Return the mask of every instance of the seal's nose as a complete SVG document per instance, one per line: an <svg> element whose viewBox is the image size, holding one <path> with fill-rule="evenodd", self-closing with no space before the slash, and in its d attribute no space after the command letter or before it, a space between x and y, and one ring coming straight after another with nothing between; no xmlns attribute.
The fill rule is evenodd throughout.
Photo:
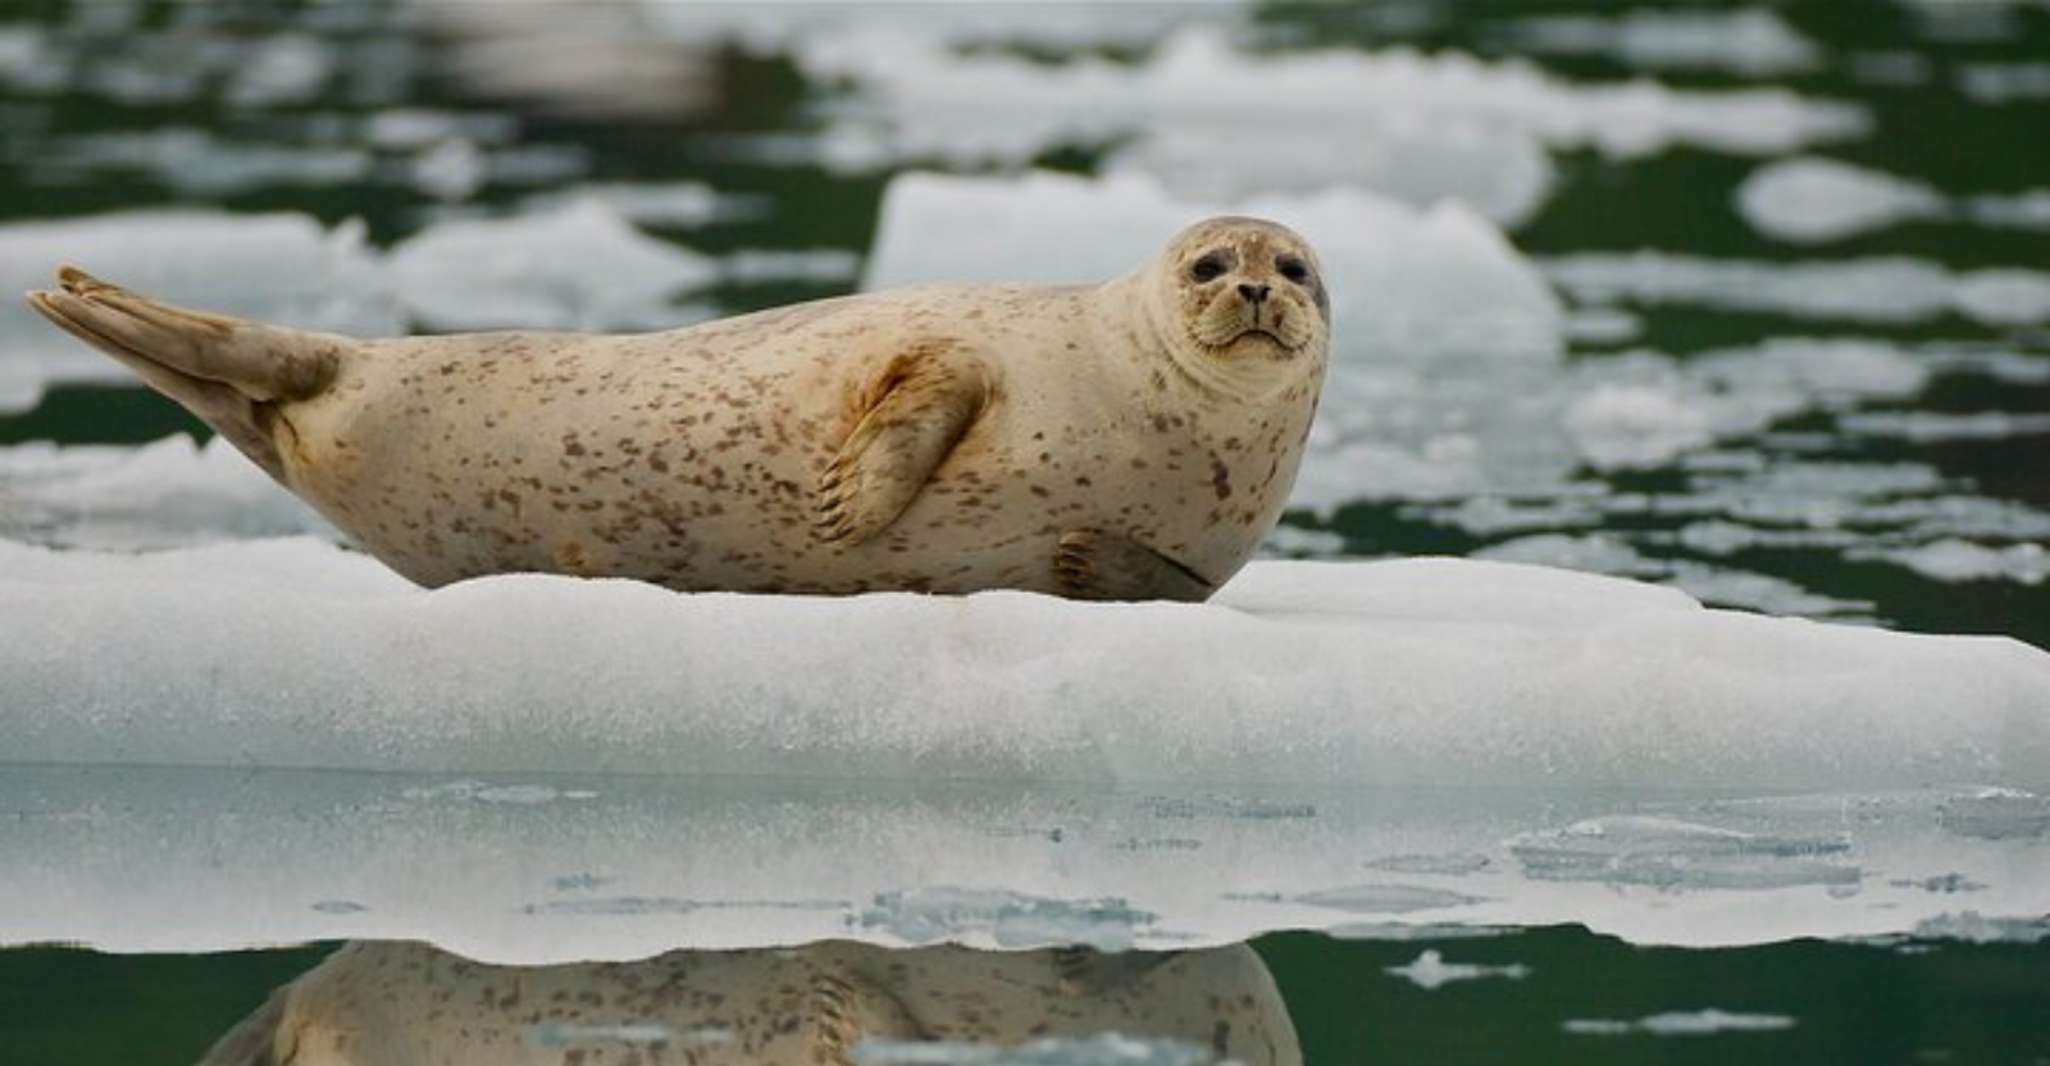
<svg viewBox="0 0 2050 1066"><path fill-rule="evenodd" d="M1271 292L1271 287L1267 285L1240 284L1237 288L1241 295L1249 302L1257 305L1265 300Z"/></svg>

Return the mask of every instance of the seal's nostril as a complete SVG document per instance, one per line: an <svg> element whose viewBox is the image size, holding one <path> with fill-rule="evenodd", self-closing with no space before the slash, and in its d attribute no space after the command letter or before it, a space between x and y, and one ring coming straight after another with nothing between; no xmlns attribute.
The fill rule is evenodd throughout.
<svg viewBox="0 0 2050 1066"><path fill-rule="evenodd" d="M1267 298L1271 291L1271 287L1267 285L1240 284L1237 288L1241 295L1250 302L1258 304Z"/></svg>

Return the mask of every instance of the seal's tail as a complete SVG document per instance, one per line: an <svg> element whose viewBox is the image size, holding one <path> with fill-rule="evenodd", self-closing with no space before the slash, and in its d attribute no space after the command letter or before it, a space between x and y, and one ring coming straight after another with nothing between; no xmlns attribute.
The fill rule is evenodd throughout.
<svg viewBox="0 0 2050 1066"><path fill-rule="evenodd" d="M275 477L284 476L273 431L277 403L309 398L327 387L349 342L340 337L296 331L168 305L95 278L76 267L64 266L58 271L59 290L29 292L28 303L56 325L134 370L148 385L180 403L221 433Z"/></svg>

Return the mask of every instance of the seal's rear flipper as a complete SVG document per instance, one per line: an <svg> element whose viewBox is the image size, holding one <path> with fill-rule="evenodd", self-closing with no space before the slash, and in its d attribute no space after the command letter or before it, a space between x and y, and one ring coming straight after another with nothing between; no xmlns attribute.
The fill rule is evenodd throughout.
<svg viewBox="0 0 2050 1066"><path fill-rule="evenodd" d="M147 384L191 410L274 476L282 478L282 467L272 432L276 402L309 398L331 382L346 341L337 337L295 331L167 305L100 280L68 265L59 270L60 290L28 293L31 306L61 328L135 370Z"/></svg>

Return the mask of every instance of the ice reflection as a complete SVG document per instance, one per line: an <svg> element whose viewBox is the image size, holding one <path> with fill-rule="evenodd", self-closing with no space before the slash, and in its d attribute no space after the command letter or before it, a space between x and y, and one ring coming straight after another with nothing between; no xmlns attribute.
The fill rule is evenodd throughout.
<svg viewBox="0 0 2050 1066"><path fill-rule="evenodd" d="M1078 946L1003 953L951 945L898 949L845 941L727 951L677 950L630 962L585 962L546 966L502 966L474 962L420 942L371 940L352 942L283 988L217 1042L206 1064L284 1061L401 1066L490 1062L496 1064L661 1060L666 1051L695 1064L841 1063L1122 1064L1129 1066L1185 1066L1227 1060L1251 1066L1283 1066L1302 1062L1296 1034L1273 978L1258 955L1244 943L1188 951L1104 953Z"/></svg>

